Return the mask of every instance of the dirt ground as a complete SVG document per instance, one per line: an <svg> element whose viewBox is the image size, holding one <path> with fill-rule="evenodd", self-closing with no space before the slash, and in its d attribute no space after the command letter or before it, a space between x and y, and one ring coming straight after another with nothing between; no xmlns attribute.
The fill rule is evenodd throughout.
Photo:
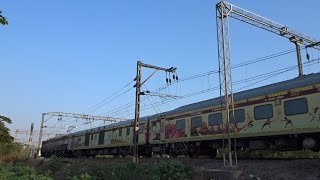
<svg viewBox="0 0 320 180"><path fill-rule="evenodd" d="M242 171L241 179L281 180L320 180L320 159L293 159L291 160L238 160L237 170ZM66 175L65 170L75 165L80 166L90 166L90 164L98 164L102 166L111 166L115 163L133 160L129 157L127 158L119 158L75 159L61 159L62 165L59 171L54 175L54 179L60 180L61 179L65 179ZM181 158L175 158L175 160L180 161L193 167L195 171L192 179L200 179L200 174L209 169L217 169L222 167L223 163L222 159L213 159L201 158L197 159ZM167 161L169 158L140 158L139 163L156 165L161 161ZM31 160L27 162L30 166L37 167L41 166L40 161L35 160Z"/></svg>

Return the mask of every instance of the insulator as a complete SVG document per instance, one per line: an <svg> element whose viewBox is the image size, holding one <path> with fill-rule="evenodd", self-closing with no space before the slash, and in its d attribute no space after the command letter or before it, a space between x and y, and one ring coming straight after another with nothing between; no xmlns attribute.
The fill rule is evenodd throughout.
<svg viewBox="0 0 320 180"><path fill-rule="evenodd" d="M178 81L178 76L176 74L176 81Z"/></svg>
<svg viewBox="0 0 320 180"><path fill-rule="evenodd" d="M306 57L308 61L310 58L310 56L308 52L308 49L306 47Z"/></svg>
<svg viewBox="0 0 320 180"><path fill-rule="evenodd" d="M169 81L167 77L166 80L167 85Z"/></svg>
<svg viewBox="0 0 320 180"><path fill-rule="evenodd" d="M176 79L174 73L173 76L174 81Z"/></svg>
<svg viewBox="0 0 320 180"><path fill-rule="evenodd" d="M150 93L149 89L148 91L147 89L146 93Z"/></svg>
<svg viewBox="0 0 320 180"><path fill-rule="evenodd" d="M171 79L169 79L169 83L171 84Z"/></svg>

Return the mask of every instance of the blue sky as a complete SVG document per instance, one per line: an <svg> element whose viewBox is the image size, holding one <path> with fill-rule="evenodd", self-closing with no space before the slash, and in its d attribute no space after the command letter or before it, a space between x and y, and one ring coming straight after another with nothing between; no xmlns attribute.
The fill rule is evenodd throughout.
<svg viewBox="0 0 320 180"><path fill-rule="evenodd" d="M3 0L0 4L0 8L9 21L9 26L0 26L0 34L1 38L0 49L1 54L0 63L1 70L0 83L0 114L13 118L12 132L16 129L27 129L33 121L38 129L42 113L56 111L81 113L86 112L94 105L118 90L133 79L135 75L137 60L141 60L145 63L166 67L177 67L180 78L210 71L217 69L217 53L215 9L216 0L163 0L159 1L141 0L110 0L82 1L68 0L42 1L38 0L22 1L15 1ZM320 1L308 0L303 2L296 0L284 0L280 1L272 0L248 1L232 0L231 3L286 25L307 34L320 39L319 23L315 19L319 18L318 8ZM294 48L293 44L286 39L265 31L231 19L230 24L233 64L239 63ZM234 81L283 68L297 64L295 53L256 64L234 70ZM181 96L207 89L218 85L217 74L175 84L161 92ZM119 114L107 114L115 108L127 103L134 101L134 90L132 90L93 112L92 114L116 115L125 118L133 118L133 107L125 109ZM213 91L202 95L181 99L158 107L162 112L187 104L218 96L218 91ZM158 72L147 84L146 88L153 90L165 85L165 73ZM251 86L251 88L296 77L298 71L292 71ZM319 64L304 68L306 73L318 72ZM142 116L157 112L155 107L142 112ZM312 58L319 57L318 52L310 51ZM154 96L150 101L166 101ZM151 105L147 99L142 106ZM147 75L150 71L144 70L142 75ZM249 82L238 87L249 85ZM305 62L305 53L302 58Z"/></svg>

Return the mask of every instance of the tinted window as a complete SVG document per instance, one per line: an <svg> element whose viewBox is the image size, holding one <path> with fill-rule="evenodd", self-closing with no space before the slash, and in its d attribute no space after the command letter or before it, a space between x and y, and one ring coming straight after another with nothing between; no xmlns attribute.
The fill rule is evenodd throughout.
<svg viewBox="0 0 320 180"><path fill-rule="evenodd" d="M85 134L85 146L89 146L90 134Z"/></svg>
<svg viewBox="0 0 320 180"><path fill-rule="evenodd" d="M308 112L307 98L301 98L301 99L297 99L293 100L285 101L284 105L285 113L286 116L301 114L304 114Z"/></svg>
<svg viewBox="0 0 320 180"><path fill-rule="evenodd" d="M104 131L100 131L99 134L98 145L100 145L104 144L104 140L105 132Z"/></svg>
<svg viewBox="0 0 320 180"><path fill-rule="evenodd" d="M235 110L234 113L234 119L232 116L232 112L230 112L230 122L233 123L237 122L241 122L245 121L245 113L244 109L237 109L239 110Z"/></svg>
<svg viewBox="0 0 320 180"><path fill-rule="evenodd" d="M119 128L119 136L122 136L122 128Z"/></svg>
<svg viewBox="0 0 320 180"><path fill-rule="evenodd" d="M130 127L128 127L126 132L127 136L130 135Z"/></svg>
<svg viewBox="0 0 320 180"><path fill-rule="evenodd" d="M181 120L177 120L176 123L176 130L184 130L185 128L185 120L183 119Z"/></svg>
<svg viewBox="0 0 320 180"><path fill-rule="evenodd" d="M216 113L218 114L210 114L208 118L208 120L209 126L218 125L220 125L222 122L222 114L220 113Z"/></svg>
<svg viewBox="0 0 320 180"><path fill-rule="evenodd" d="M254 109L254 116L256 120L265 119L272 118L273 116L273 106L270 104L266 104L268 105L256 106Z"/></svg>
<svg viewBox="0 0 320 180"><path fill-rule="evenodd" d="M191 127L194 128L201 127L202 125L202 117L200 116L192 118L191 119Z"/></svg>

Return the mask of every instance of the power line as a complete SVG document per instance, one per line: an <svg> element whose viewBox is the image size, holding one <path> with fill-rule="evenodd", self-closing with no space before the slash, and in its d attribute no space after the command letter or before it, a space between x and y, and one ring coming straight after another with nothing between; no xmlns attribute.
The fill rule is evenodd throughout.
<svg viewBox="0 0 320 180"><path fill-rule="evenodd" d="M297 66L291 66L289 67L262 74L255 76L249 78L249 81L244 79L234 82L235 85L237 85L252 81L260 79L263 79L259 81L240 88L235 91L236 92L243 89L266 80L284 73L290 71L297 69ZM191 93L183 96L181 99L183 99L206 93L211 92L220 88L219 86L215 86L217 87L210 88L203 90ZM144 111L152 108L154 107L150 107L155 105L158 106L169 103L174 101L176 100L167 100L169 101L161 102L157 102L153 103L153 105L146 106L140 111ZM304 63L302 64L305 65L309 66L312 65L317 64L320 58L317 58ZM117 114L121 114L123 113L119 113ZM125 110L128 111L130 110Z"/></svg>

